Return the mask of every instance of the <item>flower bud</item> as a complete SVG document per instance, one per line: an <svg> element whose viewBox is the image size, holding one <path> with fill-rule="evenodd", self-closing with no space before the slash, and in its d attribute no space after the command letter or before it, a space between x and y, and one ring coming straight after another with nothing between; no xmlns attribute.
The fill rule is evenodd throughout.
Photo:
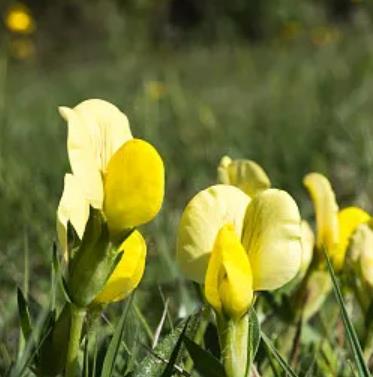
<svg viewBox="0 0 373 377"><path fill-rule="evenodd" d="M140 232L134 231L121 245L118 250L118 252L123 252L121 259L116 266L102 290L95 299L93 302L103 304L113 302L125 299L139 284L144 273L146 256L146 243Z"/></svg>

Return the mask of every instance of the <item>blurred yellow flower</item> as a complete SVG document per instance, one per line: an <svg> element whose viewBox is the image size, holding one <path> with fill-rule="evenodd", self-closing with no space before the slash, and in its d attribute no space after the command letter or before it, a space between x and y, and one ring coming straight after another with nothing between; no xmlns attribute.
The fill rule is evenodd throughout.
<svg viewBox="0 0 373 377"><path fill-rule="evenodd" d="M17 33L28 34L32 33L35 29L35 23L29 10L23 5L20 4L10 7L6 13L5 18L5 24L8 29L12 32Z"/></svg>
<svg viewBox="0 0 373 377"><path fill-rule="evenodd" d="M35 53L35 47L34 43L31 38L27 37L16 37L18 38L13 38L10 40L9 47L11 56L19 60L25 60L31 58Z"/></svg>
<svg viewBox="0 0 373 377"><path fill-rule="evenodd" d="M165 84L159 81L153 80L151 80L145 83L145 92L148 98L152 101L156 102L162 98L166 93L167 92L167 88Z"/></svg>
<svg viewBox="0 0 373 377"><path fill-rule="evenodd" d="M310 37L313 44L320 47L336 42L340 37L340 32L336 27L330 26L320 26L312 29L310 33Z"/></svg>
<svg viewBox="0 0 373 377"><path fill-rule="evenodd" d="M224 313L235 319L245 313L250 307L254 291L263 290L271 290L281 287L293 278L299 270L301 259L301 242L300 217L298 207L290 195L283 191L274 189L264 190L252 199L236 187L228 185L215 185L200 192L191 200L184 210L179 227L177 251L177 258L184 273L189 278L205 285L205 297L218 313Z"/></svg>
<svg viewBox="0 0 373 377"><path fill-rule="evenodd" d="M271 184L270 179L262 167L252 160L246 160L242 159L234 160L227 156L223 156L218 167L218 183L229 184L237 187L251 197L264 190L270 188Z"/></svg>
<svg viewBox="0 0 373 377"><path fill-rule="evenodd" d="M340 211L337 204L334 192L328 179L320 173L310 173L304 177L303 183L309 192L315 208L317 233L316 231L316 246L319 250L326 249L331 259L336 270L340 270L343 266L346 254L352 235L360 224L367 222L370 218L369 214L357 207L349 207Z"/></svg>

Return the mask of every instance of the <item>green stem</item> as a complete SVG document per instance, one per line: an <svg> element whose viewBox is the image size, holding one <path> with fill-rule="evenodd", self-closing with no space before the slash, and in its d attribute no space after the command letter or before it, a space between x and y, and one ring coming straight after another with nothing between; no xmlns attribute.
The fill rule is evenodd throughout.
<svg viewBox="0 0 373 377"><path fill-rule="evenodd" d="M247 377L250 372L250 360L248 359L249 353L248 347L249 325L248 314L239 319L235 320L229 319L230 320L220 319L218 321L219 334L221 345L223 362L226 373L228 377Z"/></svg>
<svg viewBox="0 0 373 377"><path fill-rule="evenodd" d="M76 307L74 304L70 304L71 316L71 321L69 337L68 349L67 353L66 364L65 377L77 377L79 374L79 355L80 341L84 319L85 317L86 311L85 309Z"/></svg>

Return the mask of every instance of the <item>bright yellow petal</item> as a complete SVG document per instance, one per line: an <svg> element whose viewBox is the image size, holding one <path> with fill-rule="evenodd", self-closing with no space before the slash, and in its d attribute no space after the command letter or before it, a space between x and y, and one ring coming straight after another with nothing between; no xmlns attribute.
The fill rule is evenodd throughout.
<svg viewBox="0 0 373 377"><path fill-rule="evenodd" d="M303 182L309 192L315 208L317 228L316 246L320 249L325 247L332 259L338 247L339 239L338 204L337 204L334 192L327 178L319 173L311 173L306 175Z"/></svg>
<svg viewBox="0 0 373 377"><path fill-rule="evenodd" d="M265 172L262 167L252 160L231 160L228 156L224 156L221 161L218 168L218 179L220 183L229 184L239 188L251 197L264 190L269 188L271 185L270 179Z"/></svg>
<svg viewBox="0 0 373 377"><path fill-rule="evenodd" d="M315 240L314 234L310 226L307 221L303 220L301 223L301 232L302 252L301 265L300 270L300 274L305 274L310 264L312 259Z"/></svg>
<svg viewBox="0 0 373 377"><path fill-rule="evenodd" d="M138 285L142 278L144 272L146 259L146 244L140 232L134 231L122 244L119 249L119 251L123 251L123 255L110 277L106 283L103 289L95 299L95 303L109 303L125 299Z"/></svg>
<svg viewBox="0 0 373 377"><path fill-rule="evenodd" d="M370 215L361 209L356 207L347 207L339 212L338 215L340 238L338 250L335 254L333 260L335 268L337 271L341 269L344 263L346 254L351 238L353 234L356 230L359 225L368 222L370 218Z"/></svg>
<svg viewBox="0 0 373 377"><path fill-rule="evenodd" d="M237 319L247 312L252 302L253 297L251 268L247 254L237 236L235 228L232 224L226 224L220 230L217 235L208 265L205 280L205 296L210 305L219 313L223 312L230 318Z"/></svg>
<svg viewBox="0 0 373 377"><path fill-rule="evenodd" d="M300 267L302 255L301 234L301 219L297 205L291 196L284 191L273 189L268 189L255 196L247 208L244 224L242 242L248 253L253 275L254 282L253 286L255 290L272 290L281 287L292 279L297 273Z"/></svg>
<svg viewBox="0 0 373 377"><path fill-rule="evenodd" d="M203 284L210 254L213 248L214 242L221 227L230 222L235 228L238 237L241 238L243 220L247 205L250 201L249 197L236 187L225 185L214 185L200 192L189 202L184 211L179 225L177 245L177 258L180 266L186 277L199 283Z"/></svg>
<svg viewBox="0 0 373 377"><path fill-rule="evenodd" d="M125 230L151 221L158 213L162 205L164 194L165 173L162 159L155 148L151 144L139 139L132 139L124 144L112 157L108 165L106 174L104 178L104 190L105 194L104 207L104 212L106 216L110 230L113 235L119 234Z"/></svg>
<svg viewBox="0 0 373 377"><path fill-rule="evenodd" d="M64 181L64 188L57 211L57 231L59 242L65 256L67 258L67 224L69 220L80 239L82 238L89 215L89 204L83 193L80 180L72 174L66 174Z"/></svg>

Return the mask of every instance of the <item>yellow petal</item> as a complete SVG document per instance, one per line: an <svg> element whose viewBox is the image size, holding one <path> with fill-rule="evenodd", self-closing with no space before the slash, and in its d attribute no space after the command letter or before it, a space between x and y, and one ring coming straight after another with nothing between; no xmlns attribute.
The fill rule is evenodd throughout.
<svg viewBox="0 0 373 377"><path fill-rule="evenodd" d="M368 222L370 218L370 215L361 209L356 207L347 207L339 212L338 215L340 238L338 250L335 254L333 260L334 265L336 270L340 270L343 266L345 259L346 254L351 238L353 234L356 230L359 225Z"/></svg>
<svg viewBox="0 0 373 377"><path fill-rule="evenodd" d="M302 255L301 234L301 219L297 205L291 196L284 191L273 189L268 189L255 196L247 208L244 222L242 242L248 253L253 275L254 285L253 283L254 290L270 290L278 288L290 281L297 273L300 267Z"/></svg>
<svg viewBox="0 0 373 377"><path fill-rule="evenodd" d="M224 156L221 161L218 168L218 179L220 183L229 184L233 185L239 188L251 197L264 190L269 188L271 185L269 178L261 166L251 160L231 160L228 156Z"/></svg>
<svg viewBox="0 0 373 377"><path fill-rule="evenodd" d="M146 244L140 232L134 231L121 245L118 251L124 251L121 259L106 283L103 289L95 299L95 303L109 303L125 299L138 285L142 278L144 272L146 259Z"/></svg>
<svg viewBox="0 0 373 377"><path fill-rule="evenodd" d="M221 227L230 222L235 228L238 237L241 238L243 220L247 205L250 201L249 197L236 187L225 185L214 185L196 194L186 207L182 215L178 231L177 250L177 258L182 270L187 278L203 284L210 254L213 248L214 242Z"/></svg>
<svg viewBox="0 0 373 377"><path fill-rule="evenodd" d="M105 194L104 207L104 212L106 216L110 230L113 235L119 234L125 230L151 221L156 216L160 209L163 201L165 175L163 162L157 151L151 144L139 139L132 139L124 144L112 157L108 165L106 174L104 178L104 190Z"/></svg>
<svg viewBox="0 0 373 377"><path fill-rule="evenodd" d="M356 261L360 258L360 266L362 275L364 279L367 283L373 287L373 231L371 227L367 224L361 224L357 229L353 237L351 248L352 260Z"/></svg>
<svg viewBox="0 0 373 377"><path fill-rule="evenodd" d="M235 228L232 224L226 224L220 230L216 238L208 265L205 280L205 296L210 305L219 313L225 313L229 318L237 319L247 312L252 302L253 297L252 282L252 275L249 260L246 252L237 236Z"/></svg>
<svg viewBox="0 0 373 377"><path fill-rule="evenodd" d="M303 182L309 192L315 208L317 228L316 246L320 249L325 247L332 259L338 247L339 239L338 207L334 192L327 178L318 173L311 173L306 175Z"/></svg>
<svg viewBox="0 0 373 377"><path fill-rule="evenodd" d="M64 188L57 211L57 233L60 245L66 258L67 258L67 224L69 220L80 238L82 238L89 215L89 204L83 193L80 180L72 174L66 174L64 181Z"/></svg>
<svg viewBox="0 0 373 377"><path fill-rule="evenodd" d="M67 145L70 163L74 175L79 178L82 183L82 189L86 198L94 208L101 209L103 201L103 187L102 180L98 165L94 157L94 150L88 130L80 120L80 119L74 110L64 107L59 108L60 113L68 122L68 138Z"/></svg>
<svg viewBox="0 0 373 377"><path fill-rule="evenodd" d="M301 232L302 252L301 265L300 270L300 274L305 274L310 264L312 259L315 240L314 234L310 226L307 221L303 220L301 223Z"/></svg>

